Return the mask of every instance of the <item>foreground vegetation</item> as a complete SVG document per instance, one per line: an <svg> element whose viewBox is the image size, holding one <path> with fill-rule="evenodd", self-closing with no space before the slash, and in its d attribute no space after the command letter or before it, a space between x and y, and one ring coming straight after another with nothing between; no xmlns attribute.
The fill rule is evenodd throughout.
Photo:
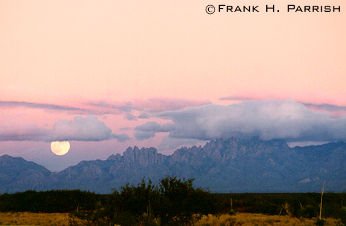
<svg viewBox="0 0 346 226"><path fill-rule="evenodd" d="M231 225L243 225L241 226L253 225L296 226L312 226L316 225L316 218L297 218L285 216L257 214L245 213L238 213L234 215L227 214L215 215L209 214L194 218L193 225L198 226L217 226L222 225L226 226ZM81 220L72 216L68 213L42 213L20 212L0 212L0 225L42 225L59 226L82 225L86 225L87 221ZM335 226L342 225L341 221L333 218L328 218L324 221L326 226Z"/></svg>
<svg viewBox="0 0 346 226"><path fill-rule="evenodd" d="M2 224L30 224L45 225L40 223L10 222L2 220L17 214L17 220L21 214L30 214L25 218L29 219L35 216L39 219L50 220L49 216L54 216L58 219L62 217L60 222L46 222L46 225L111 225L117 224L126 225L232 225L251 225L255 224L272 225L311 225L316 224L319 213L320 194L314 193L291 194L287 193L263 194L214 194L198 188L194 188L192 179L183 180L172 177L163 179L156 185L144 180L136 186L127 185L109 195L103 195L75 190L71 191L53 191L39 192L31 191L20 193L0 195L0 208L1 214L0 220ZM325 193L323 201L322 217L339 219L339 221L330 219L324 222L328 225L346 224L346 194ZM49 213L43 217L42 213ZM33 213L20 213L27 211Z"/></svg>
<svg viewBox="0 0 346 226"><path fill-rule="evenodd" d="M0 212L0 225L35 225L66 226L70 225L70 219L69 213L42 213L22 212ZM83 225L83 221L77 219L73 219L73 221L77 222L78 220L79 225Z"/></svg>

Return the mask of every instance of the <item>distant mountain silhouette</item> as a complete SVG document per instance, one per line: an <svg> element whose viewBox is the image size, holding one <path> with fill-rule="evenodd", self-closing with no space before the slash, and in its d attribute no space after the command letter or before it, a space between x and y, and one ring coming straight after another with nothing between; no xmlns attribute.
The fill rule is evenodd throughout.
<svg viewBox="0 0 346 226"><path fill-rule="evenodd" d="M27 161L20 157L12 157L8 155L4 155L0 157L0 193L9 192L13 192L27 190L41 190L46 188L46 183L49 179L51 172L45 168L33 162Z"/></svg>
<svg viewBox="0 0 346 226"><path fill-rule="evenodd" d="M113 188L119 188L127 183L137 184L144 177L156 181L165 176L173 176L189 178L195 178L195 185L205 188L209 188L211 192L319 192L324 181L326 182L326 190L338 192L346 191L346 143L342 142L313 146L290 148L284 140L276 140L264 141L257 138L232 138L212 140L202 147L179 148L170 156L162 155L154 148L146 148L130 147L122 154L111 155L107 160L83 161L58 173L50 173L47 169L32 162L28 162L21 158L14 158L7 155L0 157L0 192L14 192L32 189L38 190L59 189L77 189L94 191L100 193L111 193Z"/></svg>

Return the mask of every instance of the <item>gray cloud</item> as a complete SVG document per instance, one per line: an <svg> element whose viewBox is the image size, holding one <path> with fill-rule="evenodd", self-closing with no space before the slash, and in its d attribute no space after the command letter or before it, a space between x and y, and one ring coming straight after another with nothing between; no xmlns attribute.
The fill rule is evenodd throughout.
<svg viewBox="0 0 346 226"><path fill-rule="evenodd" d="M46 104L29 102L19 101L0 101L0 107L21 107L34 108L51 110L62 111L84 112L86 111L85 109L67 106L62 105Z"/></svg>
<svg viewBox="0 0 346 226"><path fill-rule="evenodd" d="M346 111L346 106L336 105L323 103L319 104L308 102L304 102L298 101L296 102L301 103L308 107L313 108L317 110L320 110L330 112L341 112L341 113ZM235 95L233 96L223 97L219 99L222 100L232 100L239 101L258 100L262 100L267 99L269 98L265 98L261 97L262 98L256 97L247 96L239 95ZM276 99L278 98L275 98L273 99L282 100L282 98Z"/></svg>
<svg viewBox="0 0 346 226"><path fill-rule="evenodd" d="M264 140L273 139L285 139L288 141L323 141L346 140L346 117L334 117L329 114L314 111L310 109L303 104L295 102L291 100L253 100L227 106L217 105L207 105L189 108L183 110L166 112L157 114L156 116L165 119L171 120L174 123L166 130L170 137L177 138L205 140L222 137L225 138L230 137L257 136ZM147 133L151 132L156 133L161 126L151 123L151 126L145 124L136 128L143 132L143 127Z"/></svg>
<svg viewBox="0 0 346 226"><path fill-rule="evenodd" d="M123 127L118 129L121 131L131 131L134 129L131 127Z"/></svg>
<svg viewBox="0 0 346 226"><path fill-rule="evenodd" d="M147 113L142 113L137 117L141 119L146 119L150 118L150 115Z"/></svg>
<svg viewBox="0 0 346 226"><path fill-rule="evenodd" d="M127 134L114 134L113 132L112 137L113 138L119 141L119 142L123 142L131 139L130 138Z"/></svg>
<svg viewBox="0 0 346 226"><path fill-rule="evenodd" d="M123 112L127 112L128 113L132 111L132 110L136 110L137 108L134 106L133 105L131 102L127 102L117 107L117 109Z"/></svg>
<svg viewBox="0 0 346 226"><path fill-rule="evenodd" d="M36 127L38 126L31 125L23 126L23 125L19 127L21 128L15 127L17 128L9 127L0 127L0 141L40 141L46 139L47 135L50 132L46 129Z"/></svg>
<svg viewBox="0 0 346 226"><path fill-rule="evenodd" d="M165 152L167 153L172 152L181 147L185 146L187 147L195 145L197 146L200 145L204 145L206 141L204 141L193 139L184 139L174 138L169 136L165 136L162 140L158 146L158 150L160 150L160 152Z"/></svg>
<svg viewBox="0 0 346 226"><path fill-rule="evenodd" d="M151 138L155 136L156 132L150 131L136 131L134 135L137 140L145 140Z"/></svg>
<svg viewBox="0 0 346 226"><path fill-rule="evenodd" d="M254 100L258 100L258 98L250 97L251 96L237 95L232 95L234 96L230 96L219 98L221 100L232 100L241 101Z"/></svg>
<svg viewBox="0 0 346 226"><path fill-rule="evenodd" d="M134 121L137 120L136 116L130 113L126 113L125 116L126 119L130 121Z"/></svg>
<svg viewBox="0 0 346 226"><path fill-rule="evenodd" d="M134 105L139 107L137 108L142 109L146 112L153 112L151 113L158 112L169 111L176 110L180 110L189 107L205 105L211 103L208 101L199 101L182 99L178 99L160 98L153 98L143 101L137 101Z"/></svg>
<svg viewBox="0 0 346 226"><path fill-rule="evenodd" d="M75 107L63 105L40 103L21 101L0 101L0 107L7 108L23 107L28 108L34 108L47 110L60 111L64 111L83 114L119 114L124 113L129 114L133 111L141 111L141 118L145 118L148 117L150 112L158 112L183 109L187 107L205 105L203 104L208 104L211 102L203 101L199 101L180 99L151 98L153 99L141 100L137 100L125 102L113 103L109 103L104 101L81 103L80 105L84 107Z"/></svg>
<svg viewBox="0 0 346 226"><path fill-rule="evenodd" d="M107 112L119 113L126 112L124 113L129 113L134 110L136 110L136 108L131 102L119 103L110 103L103 101L99 101L97 102L87 102L86 105L99 108L99 109L103 109L101 110Z"/></svg>
<svg viewBox="0 0 346 226"><path fill-rule="evenodd" d="M90 106L101 108L106 110L130 113L133 111L138 111L142 112L142 116L148 116L147 112L148 113L155 112L159 112L182 109L187 107L204 105L205 104L211 104L207 101L199 101L180 99L153 98L145 100L138 100L130 101L123 103L110 103L102 101L97 102L93 102L85 103Z"/></svg>
<svg viewBox="0 0 346 226"><path fill-rule="evenodd" d="M329 104L321 104L305 103L301 103L308 107L310 107L318 109L332 112L345 111L346 111L346 106L342 106Z"/></svg>
<svg viewBox="0 0 346 226"><path fill-rule="evenodd" d="M39 109L53 111L60 111L67 112L75 114L75 113L80 114L87 115L94 114L98 115L109 114L118 114L120 113L115 111L111 111L108 109L98 108L94 109L90 109L91 104L88 108L87 106L81 107L74 107L63 105L49 104L43 103L39 103L20 101L0 101L0 108L16 108L20 107L29 108ZM100 106L95 106L98 107Z"/></svg>
<svg viewBox="0 0 346 226"><path fill-rule="evenodd" d="M135 129L141 131L146 131L163 132L168 132L170 131L174 128L173 124L169 123L164 124L160 124L154 121L149 121L151 122L147 122L141 125L136 127Z"/></svg>
<svg viewBox="0 0 346 226"><path fill-rule="evenodd" d="M148 138L154 137L156 133L161 132L167 132L172 131L173 128L174 130L174 125L170 123L164 124L160 124L156 122L152 121L148 122L147 122L135 128L135 135L136 139L141 140L150 139Z"/></svg>
<svg viewBox="0 0 346 226"><path fill-rule="evenodd" d="M116 114L124 114L125 119L132 121L133 120L137 120L137 116L135 115L133 111L138 111L139 113L138 118L143 119L149 118L152 112L159 112L171 110L177 110L182 109L189 106L197 106L202 105L208 103L208 102L193 101L189 100L175 99L163 99L136 100L131 102L109 103L103 101L95 102L89 102L78 105L83 107L75 107L63 105L40 103L21 101L0 101L0 108L16 108L20 107L46 110L55 111L61 111L80 114L84 115L88 115L93 114L93 115Z"/></svg>
<svg viewBox="0 0 346 226"><path fill-rule="evenodd" d="M103 122L99 120L94 116L81 117L77 116L72 120L60 120L55 123L51 129L47 129L39 128L35 126L29 126L18 128L0 128L0 141L44 141L46 142L58 140L81 141L100 141L112 139L116 139L119 141L124 141L130 138L125 134L116 134L112 133L111 129L106 126Z"/></svg>
<svg viewBox="0 0 346 226"><path fill-rule="evenodd" d="M95 116L80 117L76 116L73 120L61 120L56 122L53 127L50 133L50 140L67 140L90 141L96 141L107 140L112 138L112 133L111 129L106 126L103 122L98 120Z"/></svg>

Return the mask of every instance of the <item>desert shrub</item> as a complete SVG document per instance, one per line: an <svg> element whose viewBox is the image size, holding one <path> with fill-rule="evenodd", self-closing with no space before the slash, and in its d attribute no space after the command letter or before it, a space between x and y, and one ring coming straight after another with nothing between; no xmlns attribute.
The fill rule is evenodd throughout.
<svg viewBox="0 0 346 226"><path fill-rule="evenodd" d="M317 219L316 221L316 225L318 226L322 226L325 225L326 221L323 219Z"/></svg>
<svg viewBox="0 0 346 226"><path fill-rule="evenodd" d="M159 216L163 224L186 224L190 222L194 213L203 213L208 212L208 206L212 206L212 202L211 199L208 199L209 193L200 189L195 189L193 186L193 179L182 180L175 177L168 177L161 180L159 186L160 197L160 201L161 207Z"/></svg>
<svg viewBox="0 0 346 226"><path fill-rule="evenodd" d="M305 205L307 206L302 207L297 211L295 215L296 217L300 217L309 218L316 217L318 212L318 207L311 205Z"/></svg>
<svg viewBox="0 0 346 226"><path fill-rule="evenodd" d="M141 216L143 213L152 214L152 210L159 207L159 192L156 186L154 186L150 180L147 182L143 179L141 183L138 184L138 186L130 186L128 183L126 186L122 187L120 193L115 192L114 195L116 199L114 204L120 208L130 212L137 217Z"/></svg>
<svg viewBox="0 0 346 226"><path fill-rule="evenodd" d="M198 213L203 214L214 212L214 206L213 199L209 192L193 187L193 179L179 179L175 177L168 177L160 180L159 184L155 185L150 181L143 180L136 186L128 185L121 187L120 192L116 191L112 194L111 199L106 202L101 203L90 211L77 211L73 214L82 219L86 220L94 225L105 225L109 224L134 225L182 225L191 223L194 214Z"/></svg>

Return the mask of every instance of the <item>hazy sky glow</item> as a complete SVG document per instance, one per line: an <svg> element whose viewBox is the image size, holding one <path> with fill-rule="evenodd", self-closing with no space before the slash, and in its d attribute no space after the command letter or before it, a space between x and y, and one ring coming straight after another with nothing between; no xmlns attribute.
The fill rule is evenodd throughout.
<svg viewBox="0 0 346 226"><path fill-rule="evenodd" d="M257 135L265 139L282 138L296 142L307 141L321 142L346 139L346 12L330 14L278 14L206 15L205 10L206 2L198 0L186 1L115 1L109 0L99 1L1 0L0 8L0 155L6 153L35 161L53 170L58 170L82 160L104 158L113 153L121 153L130 145L159 147L161 152L168 153L180 145L202 144L208 139L233 135ZM65 156L56 156L50 152L50 142L54 140L71 140L71 150ZM345 1L333 1L342 7L346 7ZM304 1L321 5L323 1ZM279 0L278 5L285 5L287 0ZM263 4L256 0L250 4ZM232 0L224 4L235 4Z"/></svg>

